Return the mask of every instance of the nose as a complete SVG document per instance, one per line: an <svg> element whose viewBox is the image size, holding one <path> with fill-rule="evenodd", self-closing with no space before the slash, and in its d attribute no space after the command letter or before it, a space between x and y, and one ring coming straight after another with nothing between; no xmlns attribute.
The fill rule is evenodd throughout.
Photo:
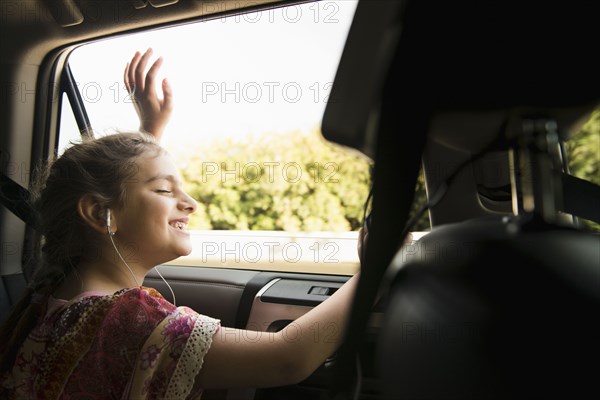
<svg viewBox="0 0 600 400"><path fill-rule="evenodd" d="M197 209L198 205L196 201L190 196L187 193L183 192L182 196L179 202L179 207L181 210L188 211L190 214L195 212Z"/></svg>

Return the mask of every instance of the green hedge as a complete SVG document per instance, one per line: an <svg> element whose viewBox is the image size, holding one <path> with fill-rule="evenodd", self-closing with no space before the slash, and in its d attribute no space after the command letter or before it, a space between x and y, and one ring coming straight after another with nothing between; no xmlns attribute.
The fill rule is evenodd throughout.
<svg viewBox="0 0 600 400"><path fill-rule="evenodd" d="M188 192L199 202L199 211L192 217L190 229L317 231L342 231L357 230L361 224L364 204L370 187L370 160L355 152L347 151L324 140L319 130L315 129L309 133L298 132L253 136L243 141L223 139L191 152L184 161L182 173Z"/></svg>
<svg viewBox="0 0 600 400"><path fill-rule="evenodd" d="M571 174L575 176L592 182L600 186L600 108L597 108L592 114L589 120L585 123L580 131L567 141L566 146L568 157L568 162ZM600 225L590 221L582 220L583 224L588 228L593 230L600 231Z"/></svg>

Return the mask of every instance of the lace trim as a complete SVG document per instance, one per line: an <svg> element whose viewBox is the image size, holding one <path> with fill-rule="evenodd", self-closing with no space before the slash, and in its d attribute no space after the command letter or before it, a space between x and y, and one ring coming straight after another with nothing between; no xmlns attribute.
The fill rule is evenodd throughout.
<svg viewBox="0 0 600 400"><path fill-rule="evenodd" d="M202 366L204 357L211 345L213 336L219 327L220 321L200 314L196 321L180 357L170 381L165 394L165 399L182 399L187 397L190 393L193 387L195 378Z"/></svg>

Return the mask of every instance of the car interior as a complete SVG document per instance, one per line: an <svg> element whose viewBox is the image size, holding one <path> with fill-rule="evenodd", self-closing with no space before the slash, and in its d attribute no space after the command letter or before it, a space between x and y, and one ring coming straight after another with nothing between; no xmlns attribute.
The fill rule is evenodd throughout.
<svg viewBox="0 0 600 400"><path fill-rule="evenodd" d="M600 393L596 381L600 348L600 234L584 221L600 224L600 184L570 174L565 145L600 108L600 83L592 56L597 45L598 2L499 2L407 0L358 0L320 127L325 139L368 156L374 163L370 201L369 236L360 267L361 275L344 344L308 380L284 388L208 390L205 399L386 399L595 397ZM2 102L0 109L0 201L0 277L0 317L4 318L25 289L32 272L31 257L36 238L33 214L27 204L29 182L34 166L56 154L66 98L81 135L92 135L93 127L68 62L71 52L80 45L123 35L313 3L324 5L335 2L270 0L46 0L2 1L0 15ZM334 293L351 276L351 270L300 272L278 270L259 262L242 269L174 260L160 270L181 304L221 320L224 326L276 332ZM171 293L159 275L151 271L144 283L170 299ZM422 171L427 201L415 208L415 190ZM406 238L424 214L431 226L427 233Z"/></svg>

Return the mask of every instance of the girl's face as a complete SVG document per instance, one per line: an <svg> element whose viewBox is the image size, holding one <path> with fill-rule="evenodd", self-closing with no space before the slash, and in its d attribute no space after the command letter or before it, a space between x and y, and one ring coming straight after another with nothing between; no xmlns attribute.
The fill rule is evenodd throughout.
<svg viewBox="0 0 600 400"><path fill-rule="evenodd" d="M168 154L162 153L158 156L150 155L143 156L136 160L138 170L135 176L126 183L126 197L124 205L114 211L115 224L117 229L115 238L123 249L121 253L127 262L139 263L149 268L190 253L192 248L189 234L187 230L188 216L197 209L197 202L183 191L181 178L174 162Z"/></svg>

